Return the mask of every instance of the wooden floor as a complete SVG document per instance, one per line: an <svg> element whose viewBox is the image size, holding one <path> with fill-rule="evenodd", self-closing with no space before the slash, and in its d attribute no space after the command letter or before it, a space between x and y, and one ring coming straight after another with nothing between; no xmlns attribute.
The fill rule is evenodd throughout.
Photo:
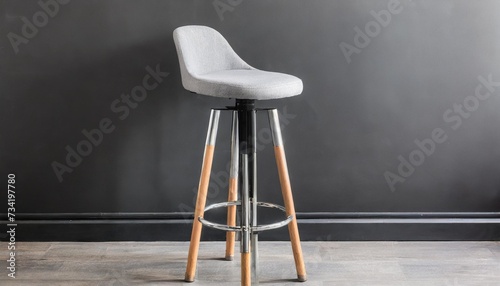
<svg viewBox="0 0 500 286"><path fill-rule="evenodd" d="M500 242L303 242L303 248L309 280L305 283L295 282L294 264L289 242L260 242L260 285L295 285L299 286L312 285L412 285L421 286L444 285L461 285L496 286L500 285ZM224 242L205 242L201 244L196 283L184 283L182 279L184 275L188 244L184 242L117 242L95 243L60 242L17 242L17 279L8 278L5 266L7 255L7 242L0 243L1 255L0 285L201 285L239 285L239 255L231 262L220 259L224 256Z"/></svg>

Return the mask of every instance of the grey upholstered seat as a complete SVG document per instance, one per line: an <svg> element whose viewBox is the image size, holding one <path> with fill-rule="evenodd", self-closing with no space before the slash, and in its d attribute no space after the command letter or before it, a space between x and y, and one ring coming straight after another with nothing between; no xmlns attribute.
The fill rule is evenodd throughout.
<svg viewBox="0 0 500 286"><path fill-rule="evenodd" d="M302 82L299 78L287 74L258 70L249 65L238 56L220 33L210 27L193 25L180 27L174 30L173 35L179 59L182 81L184 88L195 93L217 97L262 100L282 98L298 95L302 92L303 87Z"/></svg>

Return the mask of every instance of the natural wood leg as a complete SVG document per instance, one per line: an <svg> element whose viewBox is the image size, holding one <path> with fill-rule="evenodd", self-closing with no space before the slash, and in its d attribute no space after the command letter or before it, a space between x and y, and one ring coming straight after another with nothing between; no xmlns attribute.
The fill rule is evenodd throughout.
<svg viewBox="0 0 500 286"><path fill-rule="evenodd" d="M289 224L288 226L296 268L297 273L299 281L303 282L307 279L304 261L301 247L300 240L297 223L295 215L295 211L293 198L291 188L288 171L285 154L284 150L282 146L274 146L275 154L279 175L280 182L282 190L282 193L287 214L293 216L293 220Z"/></svg>
<svg viewBox="0 0 500 286"><path fill-rule="evenodd" d="M207 194L209 183L214 151L215 146L211 145L207 145L205 149L204 159L202 169L196 204L195 210L189 250L188 259L185 276L185 282L194 282L197 261L200 239L201 238L202 224L198 220L198 216L203 216L205 207Z"/></svg>
<svg viewBox="0 0 500 286"><path fill-rule="evenodd" d="M225 256L226 260L233 260L234 255L235 239L235 232L226 232L226 254ZM237 201L237 178L229 178L229 186L228 201ZM227 224L230 226L236 226L236 206L229 206L227 212Z"/></svg>
<svg viewBox="0 0 500 286"><path fill-rule="evenodd" d="M245 253L241 253L241 286L250 286L251 284L251 254L252 253L249 252Z"/></svg>

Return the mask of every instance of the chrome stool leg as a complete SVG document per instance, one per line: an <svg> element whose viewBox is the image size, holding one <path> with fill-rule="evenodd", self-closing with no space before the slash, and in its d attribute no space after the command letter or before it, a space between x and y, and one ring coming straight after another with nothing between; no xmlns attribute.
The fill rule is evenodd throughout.
<svg viewBox="0 0 500 286"><path fill-rule="evenodd" d="M210 178L217 133L220 111L212 109L209 123L202 167L196 204L194 214L194 218L192 230L187 264L185 276L185 282L193 282L195 277L196 268L199 246L201 236L202 224L197 218L204 215L207 194Z"/></svg>
<svg viewBox="0 0 500 286"><path fill-rule="evenodd" d="M238 200L237 188L238 182L238 173L239 155L238 122L238 116L237 111L232 111L232 121L231 144L231 159L230 166L229 183L228 198L228 202L233 202ZM230 261L233 260L234 255L235 237L236 232L232 231L228 231L226 234L226 253L225 258ZM227 226L236 226L236 206L228 206L227 215Z"/></svg>
<svg viewBox="0 0 500 286"><path fill-rule="evenodd" d="M259 283L258 279L259 273L259 261L258 238L258 232L252 229L251 236L251 242L252 264L252 285L258 285ZM252 210L252 216L251 223L252 227L257 226L257 206L258 199L257 201L256 182L256 176L254 176L254 180L252 198L251 197L252 203L251 202ZM256 174L256 157L254 157L254 174Z"/></svg>
<svg viewBox="0 0 500 286"><path fill-rule="evenodd" d="M292 247L298 279L301 282L306 281L307 277L303 257L295 212L294 204L288 172L280 125L277 109L273 109L268 111L272 134L276 160L279 174L279 177L287 215L294 217L288 225Z"/></svg>
<svg viewBox="0 0 500 286"><path fill-rule="evenodd" d="M241 159L241 166L242 174L241 179L242 183L241 188L241 209L242 207L241 226L242 229L241 234L240 248L241 256L241 286L250 286L251 282L251 271L250 264L251 260L250 251L250 219L249 221L250 213L250 206L248 184L248 154L242 154Z"/></svg>

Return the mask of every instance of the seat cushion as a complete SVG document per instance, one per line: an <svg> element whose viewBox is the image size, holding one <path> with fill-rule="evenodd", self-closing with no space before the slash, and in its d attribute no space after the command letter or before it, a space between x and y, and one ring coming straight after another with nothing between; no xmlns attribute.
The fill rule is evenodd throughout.
<svg viewBox="0 0 500 286"><path fill-rule="evenodd" d="M218 97L244 99L267 100L289 97L301 94L303 87L301 79L291 75L280 73L263 71L255 69L235 69L213 72L201 75L197 75L193 78L191 78L189 83L184 85L185 88L196 93Z"/></svg>

